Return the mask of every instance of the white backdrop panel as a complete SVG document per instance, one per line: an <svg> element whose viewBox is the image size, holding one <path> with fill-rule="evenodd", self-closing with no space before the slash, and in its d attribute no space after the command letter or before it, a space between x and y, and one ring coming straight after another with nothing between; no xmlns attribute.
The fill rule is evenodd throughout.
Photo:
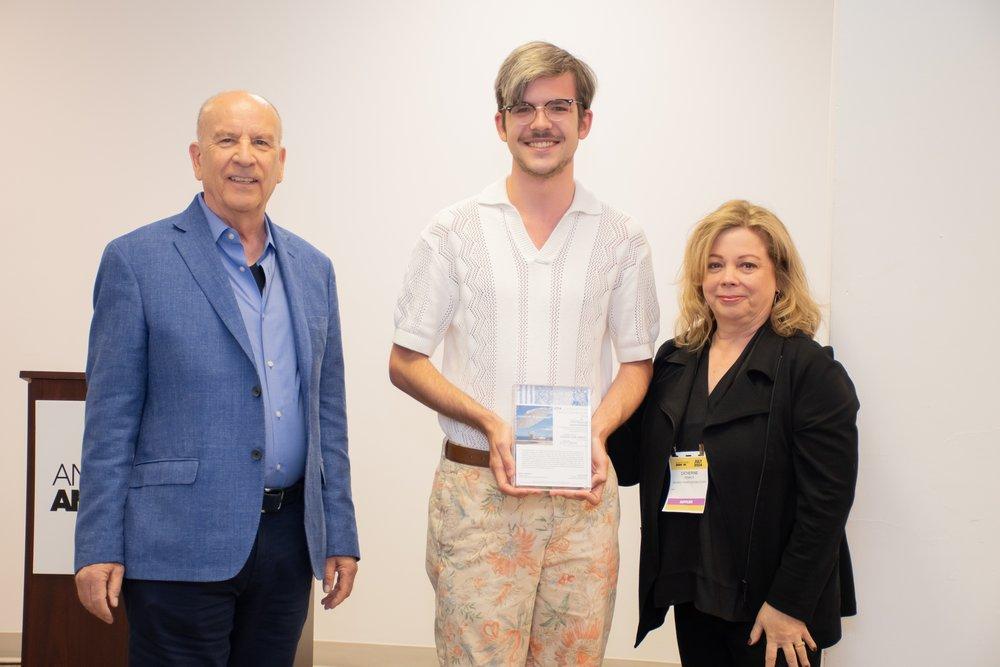
<svg viewBox="0 0 1000 667"><path fill-rule="evenodd" d="M1000 420L996 406L1000 362L992 345L1000 332L995 283L1000 230L997 120L1000 116L1000 4L990 1L889 1L874 3L853 0L837 3L835 64L836 145L832 340L858 387L861 403L861 469L856 503L849 524L861 615L847 624L848 640L835 647L825 665L995 665L1000 611L1000 574L995 564L1000 545L1000 507L996 499L996 472L1000 467Z"/></svg>

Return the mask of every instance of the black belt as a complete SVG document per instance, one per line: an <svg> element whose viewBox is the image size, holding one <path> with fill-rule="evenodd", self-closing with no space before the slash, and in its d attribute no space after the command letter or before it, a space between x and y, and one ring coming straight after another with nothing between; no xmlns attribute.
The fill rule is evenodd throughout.
<svg viewBox="0 0 1000 667"><path fill-rule="evenodd" d="M300 481L293 485L288 487L276 489L265 488L263 496L261 512L263 514L273 513L281 510L283 506L297 502L301 500L303 496L304 486L304 481Z"/></svg>

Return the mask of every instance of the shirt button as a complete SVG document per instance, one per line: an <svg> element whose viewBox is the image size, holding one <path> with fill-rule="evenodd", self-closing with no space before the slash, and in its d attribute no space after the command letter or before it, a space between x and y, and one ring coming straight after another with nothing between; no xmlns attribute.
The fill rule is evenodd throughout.
<svg viewBox="0 0 1000 667"><path fill-rule="evenodd" d="M251 390L251 395L256 398L256 397L260 397L262 392L261 388L259 385L255 385Z"/></svg>
<svg viewBox="0 0 1000 667"><path fill-rule="evenodd" d="M280 463L276 464L276 470L280 471L282 467Z"/></svg>
<svg viewBox="0 0 1000 667"><path fill-rule="evenodd" d="M258 461L262 459L263 455L260 449L253 449L251 452L251 459L254 461Z"/></svg>
<svg viewBox="0 0 1000 667"><path fill-rule="evenodd" d="M268 360L266 363L266 364L269 368L273 368L274 367L274 363L272 360Z"/></svg>
<svg viewBox="0 0 1000 667"><path fill-rule="evenodd" d="M245 272L246 268L243 266L239 266L239 271L241 272Z"/></svg>
<svg viewBox="0 0 1000 667"><path fill-rule="evenodd" d="M231 232L227 234L227 238L230 240L234 240L235 237L233 233L232 234Z"/></svg>
<svg viewBox="0 0 1000 667"><path fill-rule="evenodd" d="M282 416L282 412L281 410L277 410L275 413L276 417L281 418Z"/></svg>

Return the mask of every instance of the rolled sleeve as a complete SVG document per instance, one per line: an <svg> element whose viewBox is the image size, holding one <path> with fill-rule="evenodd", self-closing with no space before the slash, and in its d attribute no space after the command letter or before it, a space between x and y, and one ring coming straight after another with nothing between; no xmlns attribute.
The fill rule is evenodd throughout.
<svg viewBox="0 0 1000 667"><path fill-rule="evenodd" d="M620 364L653 358L655 342L659 332L659 311L650 249L644 233L637 229L631 229L625 251L622 269L611 296L610 313L610 326L613 345Z"/></svg>
<svg viewBox="0 0 1000 667"><path fill-rule="evenodd" d="M396 306L393 342L398 345L430 356L441 342L453 318L458 295L458 287L448 249L447 231L442 225L432 224L423 233L411 257Z"/></svg>

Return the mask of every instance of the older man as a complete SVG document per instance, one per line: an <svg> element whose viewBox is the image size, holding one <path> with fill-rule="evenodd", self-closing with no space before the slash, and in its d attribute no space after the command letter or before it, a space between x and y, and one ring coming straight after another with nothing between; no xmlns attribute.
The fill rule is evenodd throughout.
<svg viewBox="0 0 1000 667"><path fill-rule="evenodd" d="M130 664L291 665L307 611L312 575L324 580L324 607L334 608L351 593L359 555L349 475L342 353L335 279L330 260L306 242L273 223L265 213L266 203L283 174L285 160L280 118L274 107L258 95L236 90L213 96L199 111L196 140L189 149L195 176L204 187L183 213L146 226L111 242L104 253L96 281L87 370L88 390L75 561L78 596L89 611L109 624L122 592L130 626Z"/></svg>
<svg viewBox="0 0 1000 667"><path fill-rule="evenodd" d="M427 569L436 593L436 642L440 664L599 665L602 659L612 616L618 569L618 488L605 451L606 437L639 405L651 377L653 347L658 331L658 309L648 245L636 222L596 198L573 179L574 155L592 127L595 78L588 65L553 44L534 42L517 47L502 64L496 80L496 132L512 155L511 173L478 194L442 210L420 236L398 304L389 375L398 387L437 412L447 440L432 492L427 545ZM584 491L553 490L547 495L515 486L512 447L513 387L521 384L574 386L589 389L596 408L592 420L592 487ZM444 341L443 369L439 372L428 357ZM613 373L612 348L621 366Z"/></svg>

